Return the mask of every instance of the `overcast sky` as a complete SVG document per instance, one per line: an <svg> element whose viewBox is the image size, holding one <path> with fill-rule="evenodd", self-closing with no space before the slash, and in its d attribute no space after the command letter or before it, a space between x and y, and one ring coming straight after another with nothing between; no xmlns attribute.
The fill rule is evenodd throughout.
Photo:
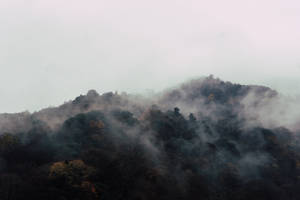
<svg viewBox="0 0 300 200"><path fill-rule="evenodd" d="M289 95L300 94L300 0L152 0L0 0L0 13L0 112L34 111L45 107L58 105L79 95L84 94L90 89L95 89L100 93L111 91L143 92L148 89L159 91L189 79L212 74L224 80L246 84L264 84Z"/></svg>

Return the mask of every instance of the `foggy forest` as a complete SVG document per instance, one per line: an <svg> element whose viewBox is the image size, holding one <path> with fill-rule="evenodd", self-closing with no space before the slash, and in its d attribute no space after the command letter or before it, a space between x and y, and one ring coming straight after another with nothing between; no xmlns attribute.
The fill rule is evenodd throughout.
<svg viewBox="0 0 300 200"><path fill-rule="evenodd" d="M99 93L93 89L59 106L46 108L39 111L0 115L0 200L7 200L72 200L123 200L127 199L134 200L204 199L211 200L263 200L267 199L294 200L300 199L300 118L297 114L297 100L282 95L269 87L253 85L243 85L221 80L212 76L194 79L146 97L141 95L115 92Z"/></svg>

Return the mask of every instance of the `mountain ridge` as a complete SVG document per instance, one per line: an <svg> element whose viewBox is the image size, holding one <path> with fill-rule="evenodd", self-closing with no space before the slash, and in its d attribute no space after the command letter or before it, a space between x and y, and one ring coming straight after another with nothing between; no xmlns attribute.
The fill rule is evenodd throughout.
<svg viewBox="0 0 300 200"><path fill-rule="evenodd" d="M233 97L238 98L242 98L251 90L258 94L262 95L266 94L273 97L279 95L276 91L264 86L234 84L230 82L226 82L213 78L213 76L208 76L210 77L195 79L184 83L174 88L168 89L149 98L143 97L140 95L132 95L125 93L119 94L111 92L104 93L100 95L94 90L89 90L86 95L81 95L72 100L66 102L58 106L45 108L35 112L31 113L27 111L19 113L4 113L0 114L0 119L7 124L7 120L12 120L16 124L18 124L18 119L22 119L23 121L30 120L27 118L35 118L44 122L53 121L50 126L53 128L57 128L61 123L63 121L70 117L82 112L86 112L99 109L110 109L115 106L121 109L131 105L130 111L134 112L133 107L141 107L139 108L147 106L149 107L153 104L159 105L168 109L175 107L181 103L180 101L187 101L195 99L206 101L209 98L213 98L215 102L223 104L228 103L228 99ZM180 97L186 99L175 99L178 94L188 95ZM230 99L235 103L240 99ZM146 103L146 105L140 105L139 100L143 101L142 104ZM0 128L5 129L1 123ZM173 105L168 105L171 101ZM139 101L135 101L137 97ZM140 112L134 114L141 114ZM10 130L14 132L16 130Z"/></svg>
<svg viewBox="0 0 300 200"><path fill-rule="evenodd" d="M115 200L133 199L138 200L158 199L165 200L199 199L224 200L276 199L283 200L300 198L300 141L299 132L282 125L285 114L280 108L288 109L286 100L282 102L278 93L266 87L254 86L245 86L224 81L210 77L183 83L178 87L167 90L149 99L128 94L106 93L100 95L94 90L90 90L86 95L82 95L58 107L44 109L36 113L0 114L0 199L6 200L39 199L50 200L54 199ZM299 119L294 119L296 124Z"/></svg>

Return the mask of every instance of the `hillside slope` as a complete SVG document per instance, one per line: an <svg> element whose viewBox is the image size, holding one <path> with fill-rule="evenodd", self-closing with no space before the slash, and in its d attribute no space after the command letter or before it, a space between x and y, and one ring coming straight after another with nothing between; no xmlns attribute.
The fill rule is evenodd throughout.
<svg viewBox="0 0 300 200"><path fill-rule="evenodd" d="M220 199L224 200L273 199L300 199L300 162L299 135L296 130L283 126L274 119L279 119L269 107L279 102L280 95L275 91L263 86L249 86L225 82L211 77L207 77L182 84L149 98L127 94L107 93L100 95L94 90L58 107L48 108L35 113L0 114L0 199L6 200L17 199L131 199L141 200L152 199Z"/></svg>

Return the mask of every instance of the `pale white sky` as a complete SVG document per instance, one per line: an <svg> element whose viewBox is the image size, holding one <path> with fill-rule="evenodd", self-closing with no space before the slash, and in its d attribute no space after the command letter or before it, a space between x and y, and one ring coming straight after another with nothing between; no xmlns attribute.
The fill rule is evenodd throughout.
<svg viewBox="0 0 300 200"><path fill-rule="evenodd" d="M58 105L81 94L92 88L102 92L113 91L142 92L148 89L158 91L192 78L212 74L225 80L247 84L263 84L277 89L281 92L289 95L300 94L300 0L173 0L18 0L0 0L0 112L34 111L52 105Z"/></svg>

